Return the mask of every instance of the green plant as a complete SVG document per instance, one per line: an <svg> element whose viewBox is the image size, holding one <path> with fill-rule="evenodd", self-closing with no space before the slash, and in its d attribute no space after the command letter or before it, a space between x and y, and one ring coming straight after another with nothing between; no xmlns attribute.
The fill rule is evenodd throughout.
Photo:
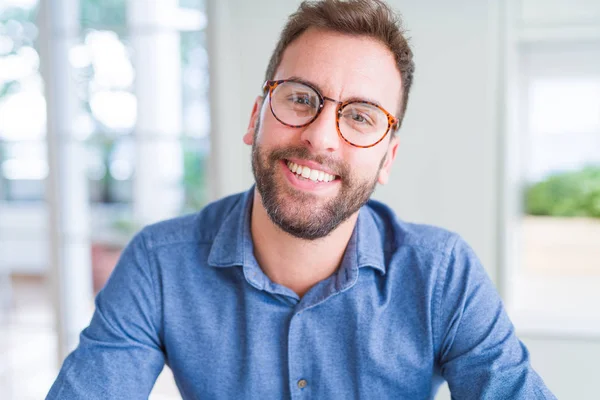
<svg viewBox="0 0 600 400"><path fill-rule="evenodd" d="M112 203L116 200L112 197L111 186L115 184L115 180L110 171L110 165L111 155L113 152L118 139L106 132L99 132L87 139L87 145L94 149L99 150L101 154L103 164L106 172L99 183L101 187L99 202L104 203Z"/></svg>
<svg viewBox="0 0 600 400"><path fill-rule="evenodd" d="M185 201L183 212L192 212L200 210L206 204L207 198L207 180L206 173L207 159L206 155L196 150L184 148L184 171L183 182Z"/></svg>
<svg viewBox="0 0 600 400"><path fill-rule="evenodd" d="M529 186L526 190L525 199L525 205L526 213L532 215L574 217L587 217L600 218L600 166L589 166L577 171L560 173L553 175L542 181Z"/></svg>
<svg viewBox="0 0 600 400"><path fill-rule="evenodd" d="M9 6L8 8L0 9L0 37L6 37L10 39L13 44L12 49L6 54L1 55L0 58L15 55L24 47L32 47L36 38L31 29L25 29L23 24L29 24L30 26L35 23L37 10L34 8L27 10L22 8ZM5 97L20 91L21 86L19 80L0 80L0 100ZM7 28L12 25L12 29Z"/></svg>
<svg viewBox="0 0 600 400"><path fill-rule="evenodd" d="M86 0L81 2L80 21L82 28L96 28L101 27L107 29L115 29L125 27L127 22L127 0Z"/></svg>
<svg viewBox="0 0 600 400"><path fill-rule="evenodd" d="M137 232L143 228L140 224L135 221L130 217L124 216L116 219L112 222L111 227L117 232L121 235L129 239L131 237Z"/></svg>

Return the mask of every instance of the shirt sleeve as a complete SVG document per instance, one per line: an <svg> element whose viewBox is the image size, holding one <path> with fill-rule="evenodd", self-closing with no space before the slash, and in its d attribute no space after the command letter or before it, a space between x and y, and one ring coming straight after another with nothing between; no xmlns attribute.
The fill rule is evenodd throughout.
<svg viewBox="0 0 600 400"><path fill-rule="evenodd" d="M514 328L506 313L501 300L495 288L472 249L462 239L457 238L452 251L440 273L434 295L433 316L434 338L436 345L437 361L442 375L448 383L452 397L461 399L555 399L540 377L531 367L528 350L515 334Z"/></svg>
<svg viewBox="0 0 600 400"><path fill-rule="evenodd" d="M97 296L95 302L96 308L90 324L81 334L79 346L66 358L58 376L46 398L68 400L75 399L147 399L158 376L164 366L164 354L161 348L160 331L160 315L156 277L156 271L151 270L148 251L146 247L142 230L126 248L106 285Z"/></svg>

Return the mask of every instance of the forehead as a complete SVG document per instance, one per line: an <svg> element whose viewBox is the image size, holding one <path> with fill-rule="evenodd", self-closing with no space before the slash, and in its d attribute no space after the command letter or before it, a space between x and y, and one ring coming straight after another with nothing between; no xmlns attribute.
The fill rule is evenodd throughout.
<svg viewBox="0 0 600 400"><path fill-rule="evenodd" d="M401 78L392 53L383 43L366 36L355 36L311 28L302 34L286 48L274 79L286 79L292 77L298 77L315 84L323 91L323 95L342 101L352 98L359 98L375 100L393 114L400 108Z"/></svg>

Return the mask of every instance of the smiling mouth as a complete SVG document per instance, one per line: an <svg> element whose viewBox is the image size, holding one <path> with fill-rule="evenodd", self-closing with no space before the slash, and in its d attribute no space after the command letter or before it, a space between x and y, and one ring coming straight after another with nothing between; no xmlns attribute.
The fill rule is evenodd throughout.
<svg viewBox="0 0 600 400"><path fill-rule="evenodd" d="M321 182L325 183L333 181L340 178L338 176L330 174L320 170L316 169L312 169L308 167L286 160L286 164L290 171L294 173L298 178L303 179L310 180L314 182Z"/></svg>

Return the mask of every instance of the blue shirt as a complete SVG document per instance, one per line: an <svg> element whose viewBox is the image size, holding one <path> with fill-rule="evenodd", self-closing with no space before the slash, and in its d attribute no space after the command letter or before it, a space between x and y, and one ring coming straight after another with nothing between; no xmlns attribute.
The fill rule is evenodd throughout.
<svg viewBox="0 0 600 400"><path fill-rule="evenodd" d="M197 214L155 224L142 230L128 245L106 286L97 296L95 313L89 326L82 332L78 348L66 359L47 399L146 399L165 363L170 367L183 399L432 399L443 380L447 380L454 399L555 399L529 364L529 353L517 337L494 287L471 248L457 235L435 227L401 222L387 206L372 200L362 208L339 270L300 297L291 290L271 281L262 271L253 254L250 223L253 191L228 197L207 206Z"/></svg>

